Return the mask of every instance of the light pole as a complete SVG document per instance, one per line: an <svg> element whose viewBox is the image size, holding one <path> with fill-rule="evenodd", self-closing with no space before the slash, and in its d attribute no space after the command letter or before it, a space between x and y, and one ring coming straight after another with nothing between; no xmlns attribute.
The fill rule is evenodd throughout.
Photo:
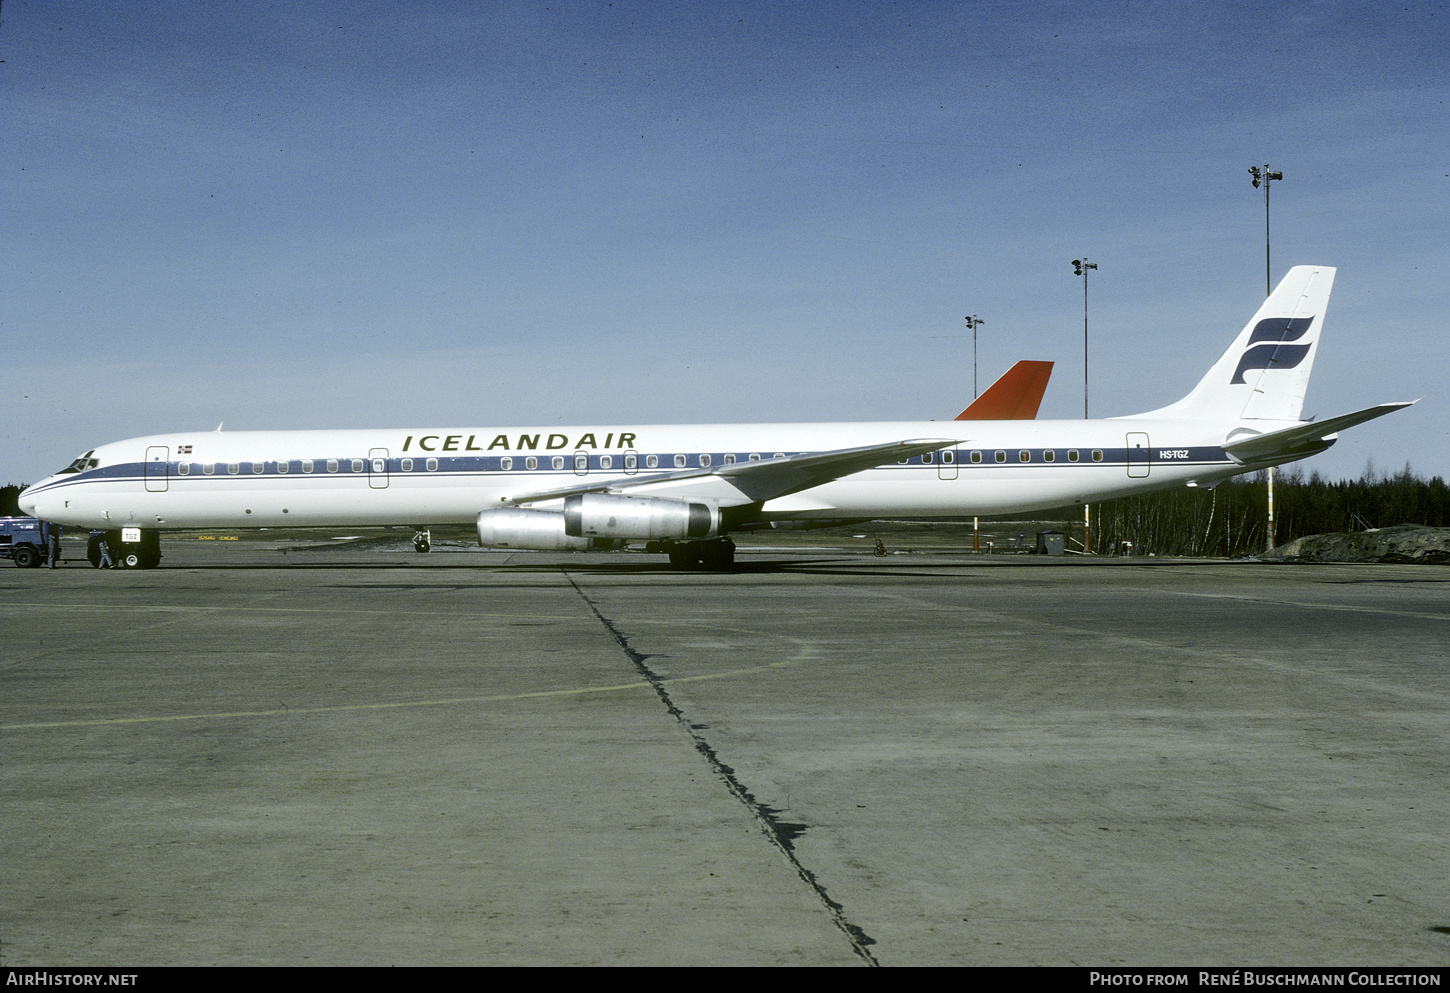
<svg viewBox="0 0 1450 993"><path fill-rule="evenodd" d="M1262 183L1265 199L1265 211L1266 299L1272 292L1272 282L1270 262L1270 186L1272 181L1283 180L1283 171L1271 171L1270 166L1266 163L1262 168L1256 165L1248 168L1252 178L1252 185L1257 189ZM1273 506L1273 466L1267 468L1267 535L1266 540L1267 550L1271 551L1275 548L1276 534Z"/></svg>
<svg viewBox="0 0 1450 993"><path fill-rule="evenodd" d="M1089 414L1088 393L1088 271L1098 269L1097 265L1088 261L1085 256L1081 259L1072 260L1076 275L1083 276L1084 282L1084 419L1088 419ZM1084 554L1091 554L1091 545L1090 504L1084 503Z"/></svg>
<svg viewBox="0 0 1450 993"><path fill-rule="evenodd" d="M973 347L973 363L974 401L978 396L977 330L984 322L981 318L972 315L964 317L967 327L972 331ZM979 549L979 524L978 517L974 516L973 527L973 550L975 554Z"/></svg>
<svg viewBox="0 0 1450 993"><path fill-rule="evenodd" d="M1088 419L1088 270L1095 270L1099 267L1085 258L1078 260L1073 260L1072 264L1075 269L1075 274L1083 277L1084 295L1084 418Z"/></svg>
<svg viewBox="0 0 1450 993"><path fill-rule="evenodd" d="M978 391L977 386L978 382L977 373L978 368L977 355L977 329L985 322L980 318L974 315L964 318L968 329L972 331L973 348L974 392L974 399L978 398Z"/></svg>
<svg viewBox="0 0 1450 993"><path fill-rule="evenodd" d="M1266 297L1272 293L1270 262L1270 182L1282 180L1284 174L1280 171L1270 171L1269 165L1265 164L1262 168L1258 166L1251 166L1248 170L1252 177L1252 186L1257 189L1262 183L1265 199L1266 264Z"/></svg>

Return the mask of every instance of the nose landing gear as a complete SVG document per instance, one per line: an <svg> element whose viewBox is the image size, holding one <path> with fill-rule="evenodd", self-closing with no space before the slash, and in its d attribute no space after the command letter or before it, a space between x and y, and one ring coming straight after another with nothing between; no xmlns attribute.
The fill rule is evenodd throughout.
<svg viewBox="0 0 1450 993"><path fill-rule="evenodd" d="M159 545L159 533L153 530L140 529L136 541L123 540L128 536L121 530L95 531L90 533L86 556L93 567L100 568L103 563L101 545L104 541L112 568L139 569L157 568L162 557Z"/></svg>

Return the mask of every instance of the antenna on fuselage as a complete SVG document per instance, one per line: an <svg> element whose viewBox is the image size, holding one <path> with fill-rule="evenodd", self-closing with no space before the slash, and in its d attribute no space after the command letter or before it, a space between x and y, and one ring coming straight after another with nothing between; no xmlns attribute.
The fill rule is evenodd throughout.
<svg viewBox="0 0 1450 993"><path fill-rule="evenodd" d="M215 430L216 433L222 433L222 426L224 422L220 422Z"/></svg>

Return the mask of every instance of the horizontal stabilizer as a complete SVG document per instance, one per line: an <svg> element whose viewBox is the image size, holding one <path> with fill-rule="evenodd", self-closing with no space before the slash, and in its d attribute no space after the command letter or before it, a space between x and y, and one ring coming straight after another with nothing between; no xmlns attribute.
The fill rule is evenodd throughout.
<svg viewBox="0 0 1450 993"><path fill-rule="evenodd" d="M954 420L1031 420L1035 418L1050 377L1054 362L1023 360L1017 363L958 415Z"/></svg>
<svg viewBox="0 0 1450 993"><path fill-rule="evenodd" d="M1411 405L1416 401L1383 404L1319 421L1305 423L1284 429L1248 437L1225 444L1224 451L1240 463L1275 462L1314 454L1329 447L1338 431L1376 418Z"/></svg>

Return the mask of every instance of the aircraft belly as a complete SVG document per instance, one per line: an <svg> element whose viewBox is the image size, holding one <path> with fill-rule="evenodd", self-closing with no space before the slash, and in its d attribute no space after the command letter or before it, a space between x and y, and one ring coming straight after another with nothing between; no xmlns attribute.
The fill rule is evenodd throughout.
<svg viewBox="0 0 1450 993"><path fill-rule="evenodd" d="M300 476L290 478L273 475L260 479L171 477L166 492L145 492L138 479L64 488L42 505L48 519L75 526L101 528L123 523L164 530L215 527L280 527L471 523L480 511L498 501L491 488L464 481L444 486L431 479L424 485L394 477L388 488L372 488L365 476Z"/></svg>

